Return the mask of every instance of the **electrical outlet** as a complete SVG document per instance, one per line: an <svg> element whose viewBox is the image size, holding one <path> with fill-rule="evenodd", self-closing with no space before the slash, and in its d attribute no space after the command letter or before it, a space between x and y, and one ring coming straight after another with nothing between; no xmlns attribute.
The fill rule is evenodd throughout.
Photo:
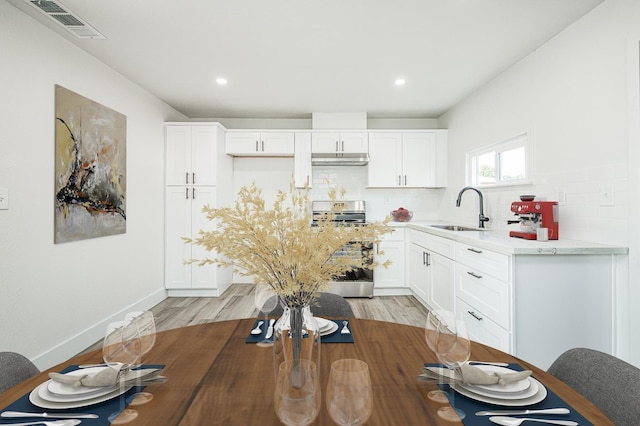
<svg viewBox="0 0 640 426"><path fill-rule="evenodd" d="M607 206L614 206L614 193L612 184L606 184L604 185L600 185L599 189L600 189L599 199L600 201L600 206L606 207Z"/></svg>
<svg viewBox="0 0 640 426"><path fill-rule="evenodd" d="M0 188L0 210L8 210L9 208L9 190L5 188Z"/></svg>

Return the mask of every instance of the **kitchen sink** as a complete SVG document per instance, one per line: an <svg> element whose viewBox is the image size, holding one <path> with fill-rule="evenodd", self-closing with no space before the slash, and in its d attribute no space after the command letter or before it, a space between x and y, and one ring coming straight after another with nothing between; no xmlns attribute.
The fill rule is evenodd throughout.
<svg viewBox="0 0 640 426"><path fill-rule="evenodd" d="M472 228L458 225L428 225L431 227L451 231L482 231L483 229Z"/></svg>

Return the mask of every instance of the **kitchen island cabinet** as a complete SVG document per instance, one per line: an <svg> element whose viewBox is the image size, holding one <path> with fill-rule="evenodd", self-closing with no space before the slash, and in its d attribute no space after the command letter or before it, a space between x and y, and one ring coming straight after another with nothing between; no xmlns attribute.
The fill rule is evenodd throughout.
<svg viewBox="0 0 640 426"><path fill-rule="evenodd" d="M427 250L434 250L428 245L429 238L437 237L449 240L455 247L453 280L445 283L452 290L456 315L467 323L471 338L519 357L528 359L541 368L547 368L564 351L573 347L588 347L612 354L616 354L616 316L614 299L616 294L616 277L627 256L627 248L566 240L540 242L509 238L507 231L448 231L420 224L413 223L409 225L410 239L420 240ZM417 290L416 294L428 308L436 308L424 291ZM410 267L409 281L414 282L414 268ZM410 258L409 263L415 263L417 258ZM442 274L439 279L448 280Z"/></svg>

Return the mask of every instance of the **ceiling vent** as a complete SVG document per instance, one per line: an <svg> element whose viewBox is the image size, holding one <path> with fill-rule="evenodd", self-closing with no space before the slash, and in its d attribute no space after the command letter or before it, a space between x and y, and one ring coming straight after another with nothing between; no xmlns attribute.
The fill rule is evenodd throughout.
<svg viewBox="0 0 640 426"><path fill-rule="evenodd" d="M105 39L107 38L79 17L66 9L59 1L47 0L23 0L28 3L73 34L78 38L83 39Z"/></svg>

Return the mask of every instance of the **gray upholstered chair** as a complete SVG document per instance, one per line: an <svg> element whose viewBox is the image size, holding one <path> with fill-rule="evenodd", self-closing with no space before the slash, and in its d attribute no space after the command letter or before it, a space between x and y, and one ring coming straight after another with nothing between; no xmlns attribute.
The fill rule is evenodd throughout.
<svg viewBox="0 0 640 426"><path fill-rule="evenodd" d="M323 317L325 316L339 318L353 318L354 314L349 304L345 298L339 295L331 293L320 293L320 296L311 304L310 308L313 315ZM276 308L268 314L270 316L280 317L283 312L283 308L278 304Z"/></svg>
<svg viewBox="0 0 640 426"><path fill-rule="evenodd" d="M579 392L600 409L617 426L637 426L640 422L640 369L620 359L608 354L591 349L575 348L567 351L560 355L547 371Z"/></svg>
<svg viewBox="0 0 640 426"><path fill-rule="evenodd" d="M36 366L28 359L22 355L14 352L0 352L0 393L19 383L39 373L40 372Z"/></svg>

